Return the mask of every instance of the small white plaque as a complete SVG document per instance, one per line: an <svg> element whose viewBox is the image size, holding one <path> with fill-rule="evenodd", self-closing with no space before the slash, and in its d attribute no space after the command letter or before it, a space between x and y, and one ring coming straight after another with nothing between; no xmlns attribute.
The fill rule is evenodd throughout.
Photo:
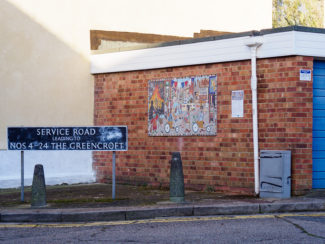
<svg viewBox="0 0 325 244"><path fill-rule="evenodd" d="M232 117L243 117L244 115L244 105L243 107L244 91L242 90L238 90L236 91L232 91Z"/></svg>
<svg viewBox="0 0 325 244"><path fill-rule="evenodd" d="M301 69L300 72L300 81L311 81L311 70L307 69Z"/></svg>

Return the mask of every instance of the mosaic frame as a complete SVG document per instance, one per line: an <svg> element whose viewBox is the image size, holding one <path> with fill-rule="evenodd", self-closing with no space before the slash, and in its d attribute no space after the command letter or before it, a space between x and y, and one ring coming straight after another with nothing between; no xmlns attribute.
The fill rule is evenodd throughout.
<svg viewBox="0 0 325 244"><path fill-rule="evenodd" d="M148 136L212 136L217 134L217 74L209 75L195 76L176 78L169 78L157 80L148 80Z"/></svg>

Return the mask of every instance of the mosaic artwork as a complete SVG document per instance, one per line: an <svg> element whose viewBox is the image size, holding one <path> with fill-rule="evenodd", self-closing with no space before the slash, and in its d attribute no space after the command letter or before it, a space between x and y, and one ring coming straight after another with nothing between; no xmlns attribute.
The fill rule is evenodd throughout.
<svg viewBox="0 0 325 244"><path fill-rule="evenodd" d="M199 135L203 136L210 135L216 135L217 96L217 75L208 75L204 76L201 76L167 79L149 81L148 88L148 134L151 136L188 136Z"/></svg>

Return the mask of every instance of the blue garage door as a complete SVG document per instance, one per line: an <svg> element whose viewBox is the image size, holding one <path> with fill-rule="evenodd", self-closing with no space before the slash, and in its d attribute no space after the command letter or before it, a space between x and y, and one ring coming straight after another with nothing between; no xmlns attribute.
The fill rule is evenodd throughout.
<svg viewBox="0 0 325 244"><path fill-rule="evenodd" d="M325 61L314 61L313 82L313 188L325 188Z"/></svg>

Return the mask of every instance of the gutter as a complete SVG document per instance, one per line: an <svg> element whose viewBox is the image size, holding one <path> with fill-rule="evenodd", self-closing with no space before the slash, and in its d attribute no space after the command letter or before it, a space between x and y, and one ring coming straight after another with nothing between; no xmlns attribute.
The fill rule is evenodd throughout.
<svg viewBox="0 0 325 244"><path fill-rule="evenodd" d="M251 52L251 79L252 101L252 105L253 127L253 134L254 156L254 172L255 194L259 195L260 191L259 180L260 182L259 169L259 158L258 151L259 153L258 140L258 121L257 98L257 83L256 66L257 48L263 44L263 39L259 36L252 37L247 41L245 43L245 45L249 47Z"/></svg>

